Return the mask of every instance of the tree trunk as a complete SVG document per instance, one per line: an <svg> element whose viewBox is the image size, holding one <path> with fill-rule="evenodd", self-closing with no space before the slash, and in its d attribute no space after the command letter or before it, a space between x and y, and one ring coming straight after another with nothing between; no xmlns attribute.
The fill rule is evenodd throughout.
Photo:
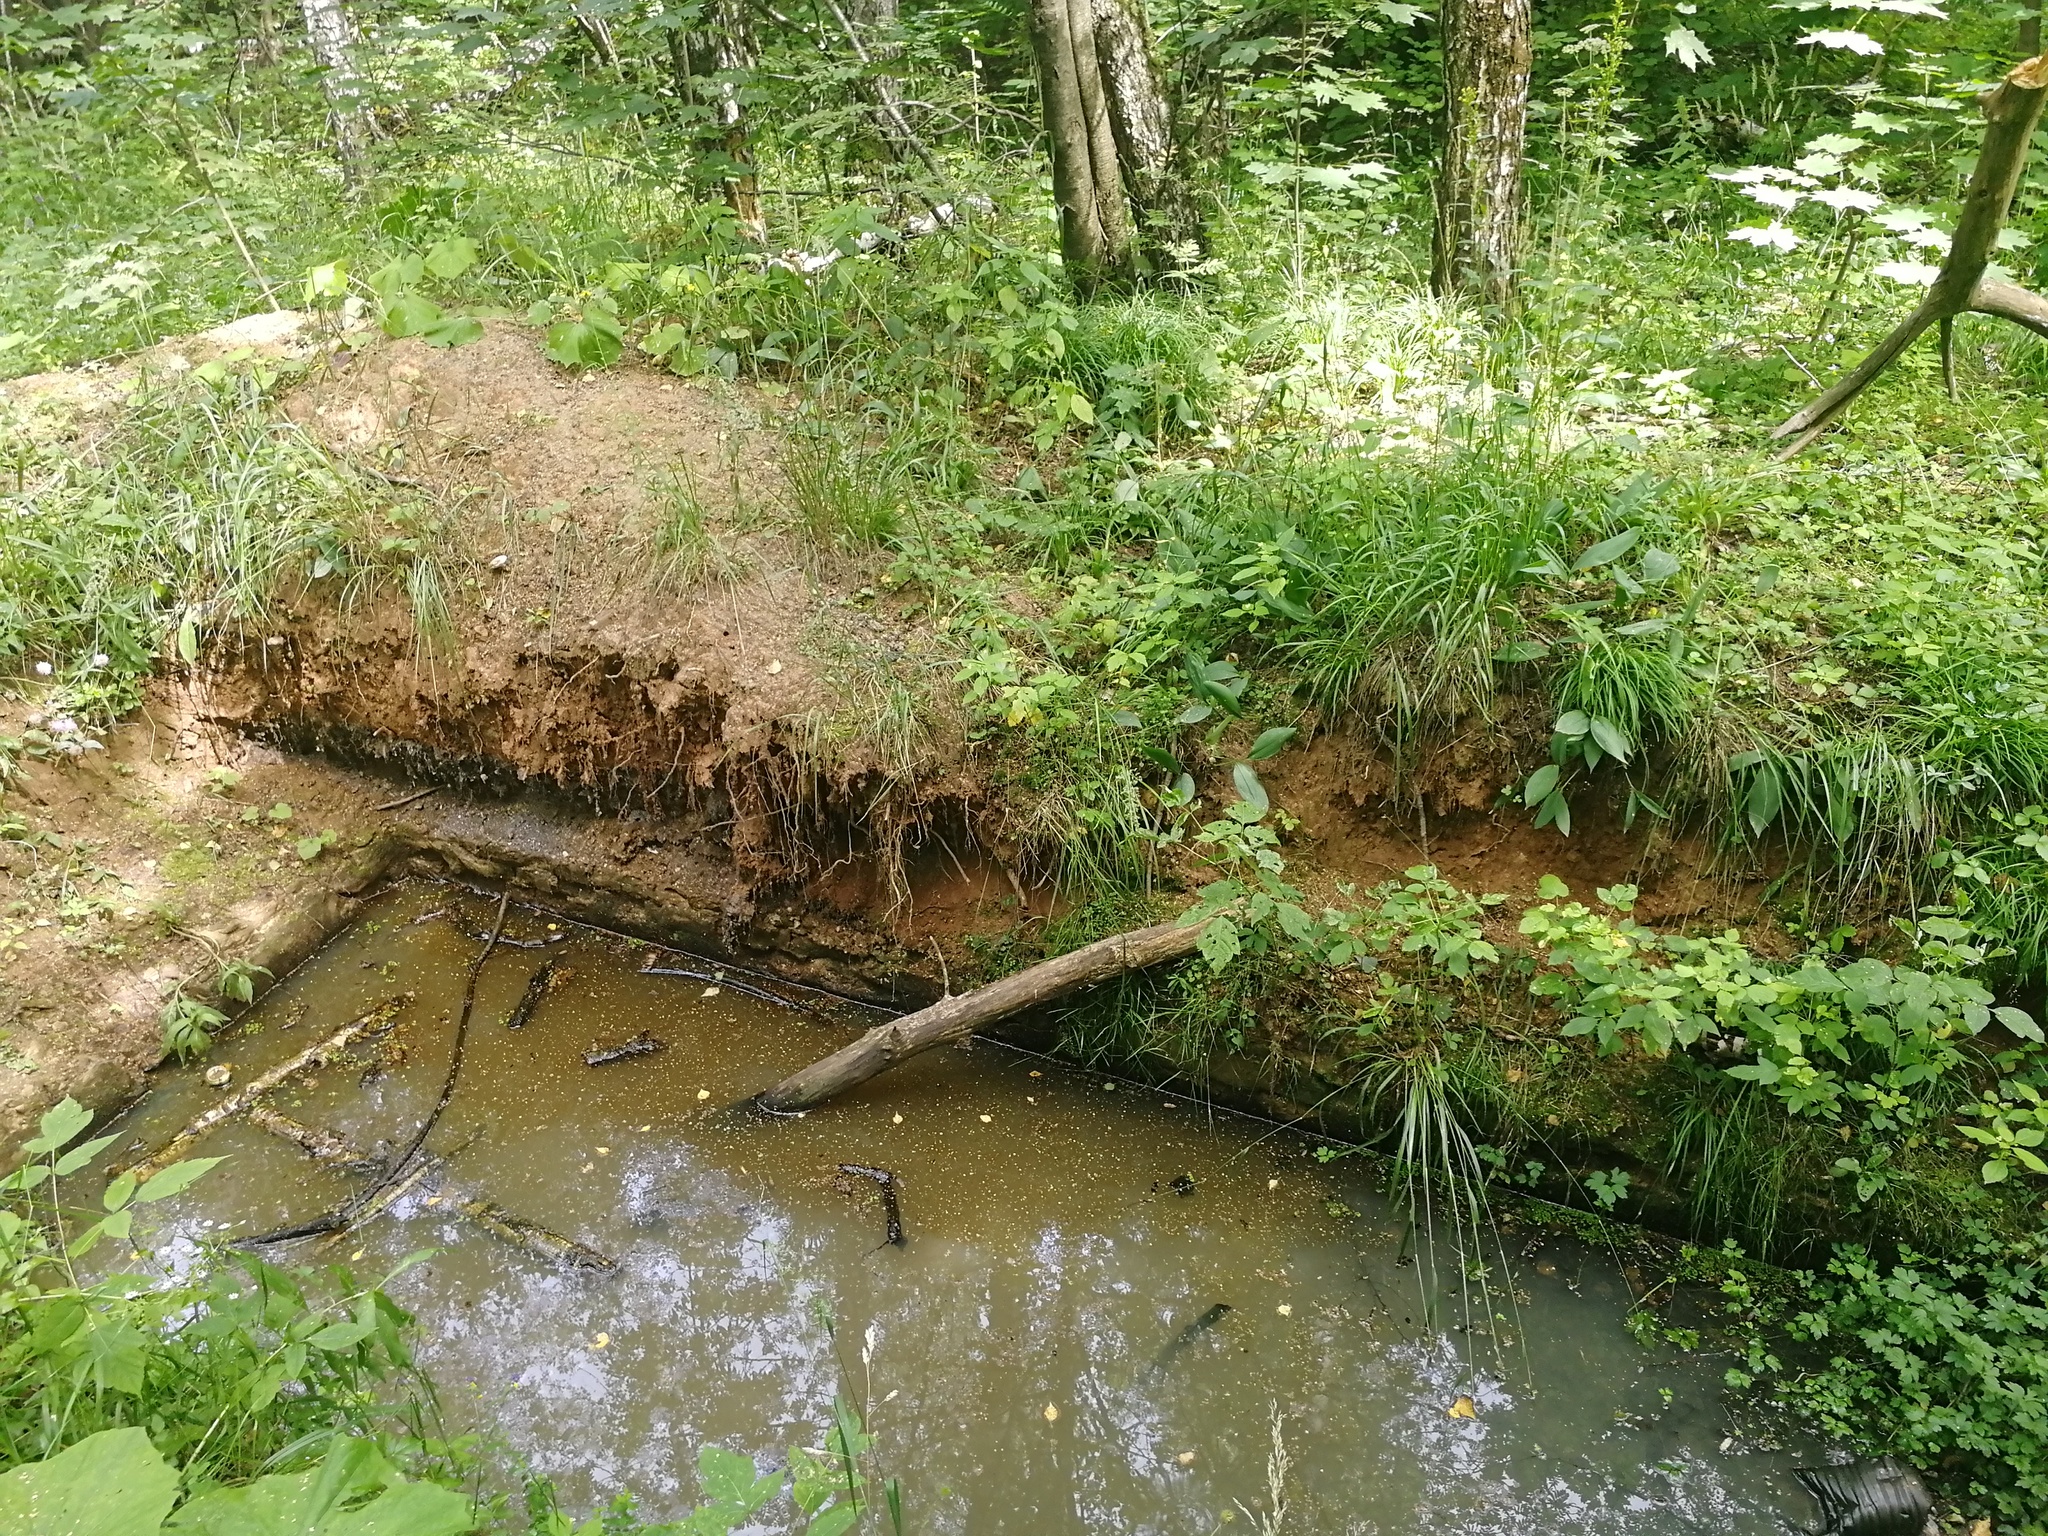
<svg viewBox="0 0 2048 1536"><path fill-rule="evenodd" d="M719 0L716 7L715 60L719 75L715 107L721 146L730 162L724 182L725 197L743 231L757 243L766 244L766 225L760 199L758 178L752 161L740 79L751 72L758 62L758 50L743 0Z"/></svg>
<svg viewBox="0 0 2048 1536"><path fill-rule="evenodd" d="M1987 128L1948 251L1937 277L1918 306L1872 349L1855 370L1773 430L1773 439L1793 439L1778 457L1790 458L1816 439L1905 349L1931 326L1940 326L1945 376L1953 393L1952 346L1953 322L1957 315L1973 310L2005 318L2039 333L2048 334L2048 303L2015 285L1984 277L2025 165L2032 135L2048 102L2048 56L2040 56L2016 66L1999 86L1979 97Z"/></svg>
<svg viewBox="0 0 2048 1536"><path fill-rule="evenodd" d="M1532 55L1530 0L1447 0L1441 15L1445 106L1444 145L1437 175L1432 287L1440 296L1469 298L1502 309L1511 304L1521 251L1522 175Z"/></svg>
<svg viewBox="0 0 2048 1536"><path fill-rule="evenodd" d="M360 98L362 86L349 54L350 28L343 0L300 0L310 51L322 70L322 86L329 105L330 123L346 183L352 187L360 181L364 170L365 126Z"/></svg>
<svg viewBox="0 0 2048 1536"><path fill-rule="evenodd" d="M868 70L866 85L874 104L872 115L891 156L900 162L916 157L935 178L941 174L934 158L911 124L903 108L901 83L895 74L878 66L901 57L902 47L895 37L899 13L897 0L854 0L850 15L834 0L827 0L854 54Z"/></svg>
<svg viewBox="0 0 2048 1536"><path fill-rule="evenodd" d="M1052 162L1055 199L1059 213L1063 259L1076 290L1086 297L1103 284L1129 280L1135 269L1135 235L1121 175L1097 49L1093 0L1032 0L1032 32Z"/></svg>
<svg viewBox="0 0 2048 1536"><path fill-rule="evenodd" d="M1119 164L1139 229L1139 259L1148 269L1162 270L1171 264L1173 246L1199 245L1201 233L1174 143L1172 114L1156 57L1149 23L1141 0L1093 0L1097 64L1104 82Z"/></svg>
<svg viewBox="0 0 2048 1536"><path fill-rule="evenodd" d="M968 993L946 998L928 1008L870 1030L855 1042L772 1086L754 1102L774 1112L792 1112L816 1105L940 1044L963 1039L979 1027L1057 999L1112 976L1194 954L1205 924L1169 923L1106 938Z"/></svg>

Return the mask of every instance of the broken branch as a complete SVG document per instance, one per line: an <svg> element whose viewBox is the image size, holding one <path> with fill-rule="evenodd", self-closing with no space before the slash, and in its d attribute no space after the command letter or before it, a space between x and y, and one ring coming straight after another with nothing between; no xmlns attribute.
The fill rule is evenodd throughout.
<svg viewBox="0 0 2048 1536"><path fill-rule="evenodd" d="M1810 444L1914 341L1931 326L1941 325L1945 336L1944 361L1949 357L1947 339L1955 316L1972 310L1997 315L2048 335L2048 305L2010 284L1984 277L2023 170L2032 135L2048 102L2048 54L2027 60L2010 71L2001 84L1979 98L1987 129L1949 248L1938 275L1917 307L1871 350L1854 371L1773 430L1772 439L1793 439L1777 456L1788 459Z"/></svg>
<svg viewBox="0 0 2048 1536"><path fill-rule="evenodd" d="M246 1111L264 1095L300 1073L327 1063L333 1056L366 1035L388 1028L397 1012L413 1000L409 993L384 1001L332 1035L256 1077L187 1124L173 1139L128 1168L142 1183L184 1156L198 1137L227 1120Z"/></svg>
<svg viewBox="0 0 2048 1536"><path fill-rule="evenodd" d="M779 1114L803 1110L827 1100L935 1046L965 1038L977 1028L1055 1000L1113 976L1186 957L1196 951L1204 924L1175 922L1114 935L969 992L945 998L930 1007L872 1029L851 1044L775 1084L754 1100L759 1107Z"/></svg>

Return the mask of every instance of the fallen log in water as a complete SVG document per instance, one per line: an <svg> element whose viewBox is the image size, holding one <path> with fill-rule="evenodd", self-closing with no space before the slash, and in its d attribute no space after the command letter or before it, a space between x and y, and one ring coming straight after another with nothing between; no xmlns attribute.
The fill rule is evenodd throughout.
<svg viewBox="0 0 2048 1536"><path fill-rule="evenodd" d="M299 1147L315 1160L356 1169L373 1169L381 1165L378 1160L364 1153L341 1135L306 1125L263 1104L255 1104L246 1111L245 1118L252 1125Z"/></svg>
<svg viewBox="0 0 2048 1536"><path fill-rule="evenodd" d="M967 993L947 997L925 1009L870 1030L853 1043L777 1083L753 1101L762 1109L784 1113L807 1109L865 1081L925 1050L966 1037L979 1027L1060 998L1115 975L1186 957L1196 951L1204 923L1165 924L1112 936Z"/></svg>
<svg viewBox="0 0 2048 1536"><path fill-rule="evenodd" d="M352 1231L381 1214L443 1166L441 1159L430 1154L418 1155L402 1177L379 1183L366 1192L360 1203L350 1206L344 1215L336 1213L333 1220L315 1224L304 1235L327 1234L321 1248L331 1248ZM256 1243L283 1239L266 1236L246 1241Z"/></svg>
<svg viewBox="0 0 2048 1536"><path fill-rule="evenodd" d="M609 1272L618 1268L615 1260L581 1243L512 1214L488 1200L475 1199L460 1203L457 1210L504 1241L539 1257L587 1271Z"/></svg>
<svg viewBox="0 0 2048 1536"><path fill-rule="evenodd" d="M246 1110L264 1095L296 1075L327 1062L334 1055L365 1036L388 1028L398 1012L412 1001L411 993L388 999L323 1040L256 1077L187 1124L175 1137L128 1168L142 1182L182 1158L199 1136Z"/></svg>

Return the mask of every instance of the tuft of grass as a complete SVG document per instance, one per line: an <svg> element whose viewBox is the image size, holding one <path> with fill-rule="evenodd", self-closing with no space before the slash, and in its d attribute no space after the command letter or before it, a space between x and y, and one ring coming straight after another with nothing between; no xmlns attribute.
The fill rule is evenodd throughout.
<svg viewBox="0 0 2048 1536"><path fill-rule="evenodd" d="M786 436L783 463L801 533L815 549L861 549L875 547L895 533L903 520L908 492L907 464L899 446L885 436L878 441L858 422L849 425L812 416L801 422Z"/></svg>

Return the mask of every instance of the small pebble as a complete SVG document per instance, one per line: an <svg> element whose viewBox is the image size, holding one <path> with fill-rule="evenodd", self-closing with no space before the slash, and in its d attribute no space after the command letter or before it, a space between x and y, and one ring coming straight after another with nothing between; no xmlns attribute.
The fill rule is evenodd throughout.
<svg viewBox="0 0 2048 1536"><path fill-rule="evenodd" d="M204 1074L204 1081L207 1086L216 1088L227 1087L232 1080L232 1068L223 1064L209 1067Z"/></svg>

